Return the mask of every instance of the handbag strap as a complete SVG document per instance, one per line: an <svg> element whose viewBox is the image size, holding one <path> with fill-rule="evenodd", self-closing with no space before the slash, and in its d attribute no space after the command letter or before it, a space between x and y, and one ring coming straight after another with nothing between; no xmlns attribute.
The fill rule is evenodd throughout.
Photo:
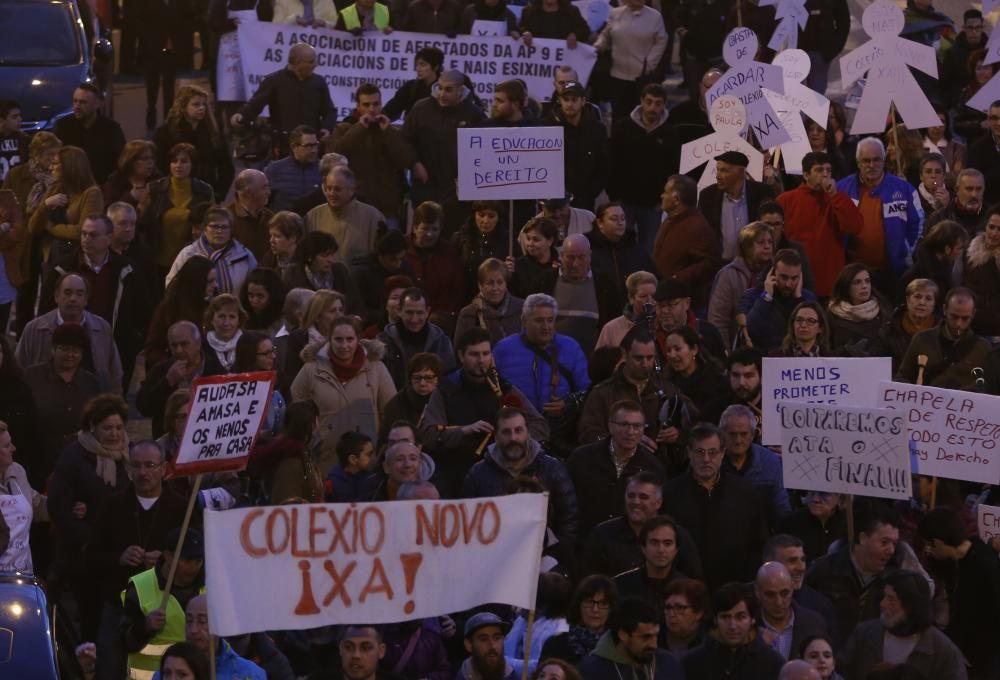
<svg viewBox="0 0 1000 680"><path fill-rule="evenodd" d="M393 669L393 673L397 675L402 675L403 671L413 654L420 638L422 627L418 627L415 632L411 635L403 652Z"/></svg>

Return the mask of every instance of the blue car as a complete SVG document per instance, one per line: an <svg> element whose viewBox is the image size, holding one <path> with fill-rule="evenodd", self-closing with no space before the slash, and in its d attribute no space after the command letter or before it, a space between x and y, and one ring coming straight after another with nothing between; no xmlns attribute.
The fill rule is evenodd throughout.
<svg viewBox="0 0 1000 680"><path fill-rule="evenodd" d="M57 658L54 628L50 619L46 594L39 582L30 575L0 574L0 678L23 680L58 680Z"/></svg>
<svg viewBox="0 0 1000 680"><path fill-rule="evenodd" d="M51 129L59 118L71 114L72 92L79 83L86 81L105 86L113 49L108 41L102 38L91 44L87 27L94 24L84 0L80 0L85 9L82 15L76 0L0 0L0 96L18 101L23 117L22 129L29 134L40 130Z"/></svg>

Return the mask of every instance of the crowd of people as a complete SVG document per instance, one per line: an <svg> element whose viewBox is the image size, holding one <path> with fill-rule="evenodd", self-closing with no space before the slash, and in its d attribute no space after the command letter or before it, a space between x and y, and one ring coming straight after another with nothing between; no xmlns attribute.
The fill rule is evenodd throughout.
<svg viewBox="0 0 1000 680"><path fill-rule="evenodd" d="M762 183L747 177L748 156L730 150L713 157L717 181L704 189L679 169L680 145L711 132L703 95L720 79L722 37L739 20L767 39L775 22L775 8L688 0L676 5L627 0L594 33L570 2L536 0L516 18L504 0L331 3L327 0L284 0L256 6L260 19L353 31L468 32L474 20L503 20L514 39L591 43L609 60L587 85L570 66L556 66L551 99L538 102L517 79L497 83L487 112L469 75L446 67L442 50L426 46L414 55L417 77L395 93L358 85L352 116L340 121L312 47L299 42L243 105L217 102L198 85L173 86L193 17L178 0L161 3L154 23L135 0L121 7L125 69L145 68L150 91L146 138L127 140L96 84L82 83L55 129L23 136L19 103L0 99L0 152L5 158L0 213L0 480L0 571L34 572L60 607L77 655L64 659L69 677L207 679L212 658L219 678L387 680L510 680L524 673L537 680L690 680L1000 679L1000 538L986 544L977 534L975 504L1000 505L1000 486L914 476L914 498L898 502L784 488L781 451L761 445L763 358L890 357L895 381L1000 395L1000 100L982 115L962 105L990 78L982 13L967 10L960 32L926 0L908 3L904 37L940 46L942 80L921 83L941 112L942 126L854 138L836 101L826 128L807 120L809 146L798 177L769 162ZM548 491L546 537L530 641L524 613L499 605L385 626L351 625L216 638L208 631L201 511L267 504L467 498ZM196 492L189 478L163 479L183 437L195 379L273 370L276 385L245 472L207 474ZM457 128L538 126L564 129L566 193L538 202L458 201ZM825 92L827 67L843 49L850 21L846 2L812 0L799 45L813 60L808 86ZM234 161L234 138L267 108L271 136L264 162ZM687 99L668 107L674 36L678 38ZM234 27L224 14L241 3L212 2L203 25L215 38ZM137 412L150 420L150 436L134 443L127 435ZM177 555L182 519L193 492L196 512ZM162 83L166 114L157 127L156 101Z"/></svg>

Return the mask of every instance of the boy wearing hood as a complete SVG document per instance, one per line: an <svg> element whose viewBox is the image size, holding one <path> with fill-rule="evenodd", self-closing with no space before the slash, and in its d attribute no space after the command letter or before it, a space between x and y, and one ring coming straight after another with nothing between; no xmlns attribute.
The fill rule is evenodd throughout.
<svg viewBox="0 0 1000 680"><path fill-rule="evenodd" d="M619 602L608 620L608 631L603 634L593 652L583 659L578 668L584 680L682 680L685 675L680 663L666 651L656 648L660 625L660 619L652 605L640 599L626 598Z"/></svg>

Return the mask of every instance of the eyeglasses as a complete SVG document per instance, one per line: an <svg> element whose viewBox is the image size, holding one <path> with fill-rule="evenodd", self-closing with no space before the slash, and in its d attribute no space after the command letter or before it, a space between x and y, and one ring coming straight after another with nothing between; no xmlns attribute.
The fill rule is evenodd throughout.
<svg viewBox="0 0 1000 680"><path fill-rule="evenodd" d="M226 231L231 229L231 225L227 223L210 223L205 226L205 230L220 231Z"/></svg>
<svg viewBox="0 0 1000 680"><path fill-rule="evenodd" d="M160 468L163 464L162 462L152 462L128 461L127 466L133 470L140 470L144 469L150 471Z"/></svg>
<svg viewBox="0 0 1000 680"><path fill-rule="evenodd" d="M605 600L601 600L587 599L582 602L583 605L589 608L602 610L606 610L610 608L610 603Z"/></svg>
<svg viewBox="0 0 1000 680"><path fill-rule="evenodd" d="M434 382L438 380L438 376L435 374L415 374L411 375L411 382L428 382L426 383Z"/></svg>
<svg viewBox="0 0 1000 680"><path fill-rule="evenodd" d="M795 317L792 322L796 325L815 326L819 324L819 319L809 318Z"/></svg>
<svg viewBox="0 0 1000 680"><path fill-rule="evenodd" d="M675 605L665 605L664 610L667 613L681 613L685 611L694 608L688 605L673 604Z"/></svg>
<svg viewBox="0 0 1000 680"><path fill-rule="evenodd" d="M256 352L256 356L263 357L269 356L273 356L277 354L277 347L272 347L264 351Z"/></svg>
<svg viewBox="0 0 1000 680"><path fill-rule="evenodd" d="M632 431L640 431L644 429L645 425L644 423L635 423L624 421L611 421L612 424Z"/></svg>

